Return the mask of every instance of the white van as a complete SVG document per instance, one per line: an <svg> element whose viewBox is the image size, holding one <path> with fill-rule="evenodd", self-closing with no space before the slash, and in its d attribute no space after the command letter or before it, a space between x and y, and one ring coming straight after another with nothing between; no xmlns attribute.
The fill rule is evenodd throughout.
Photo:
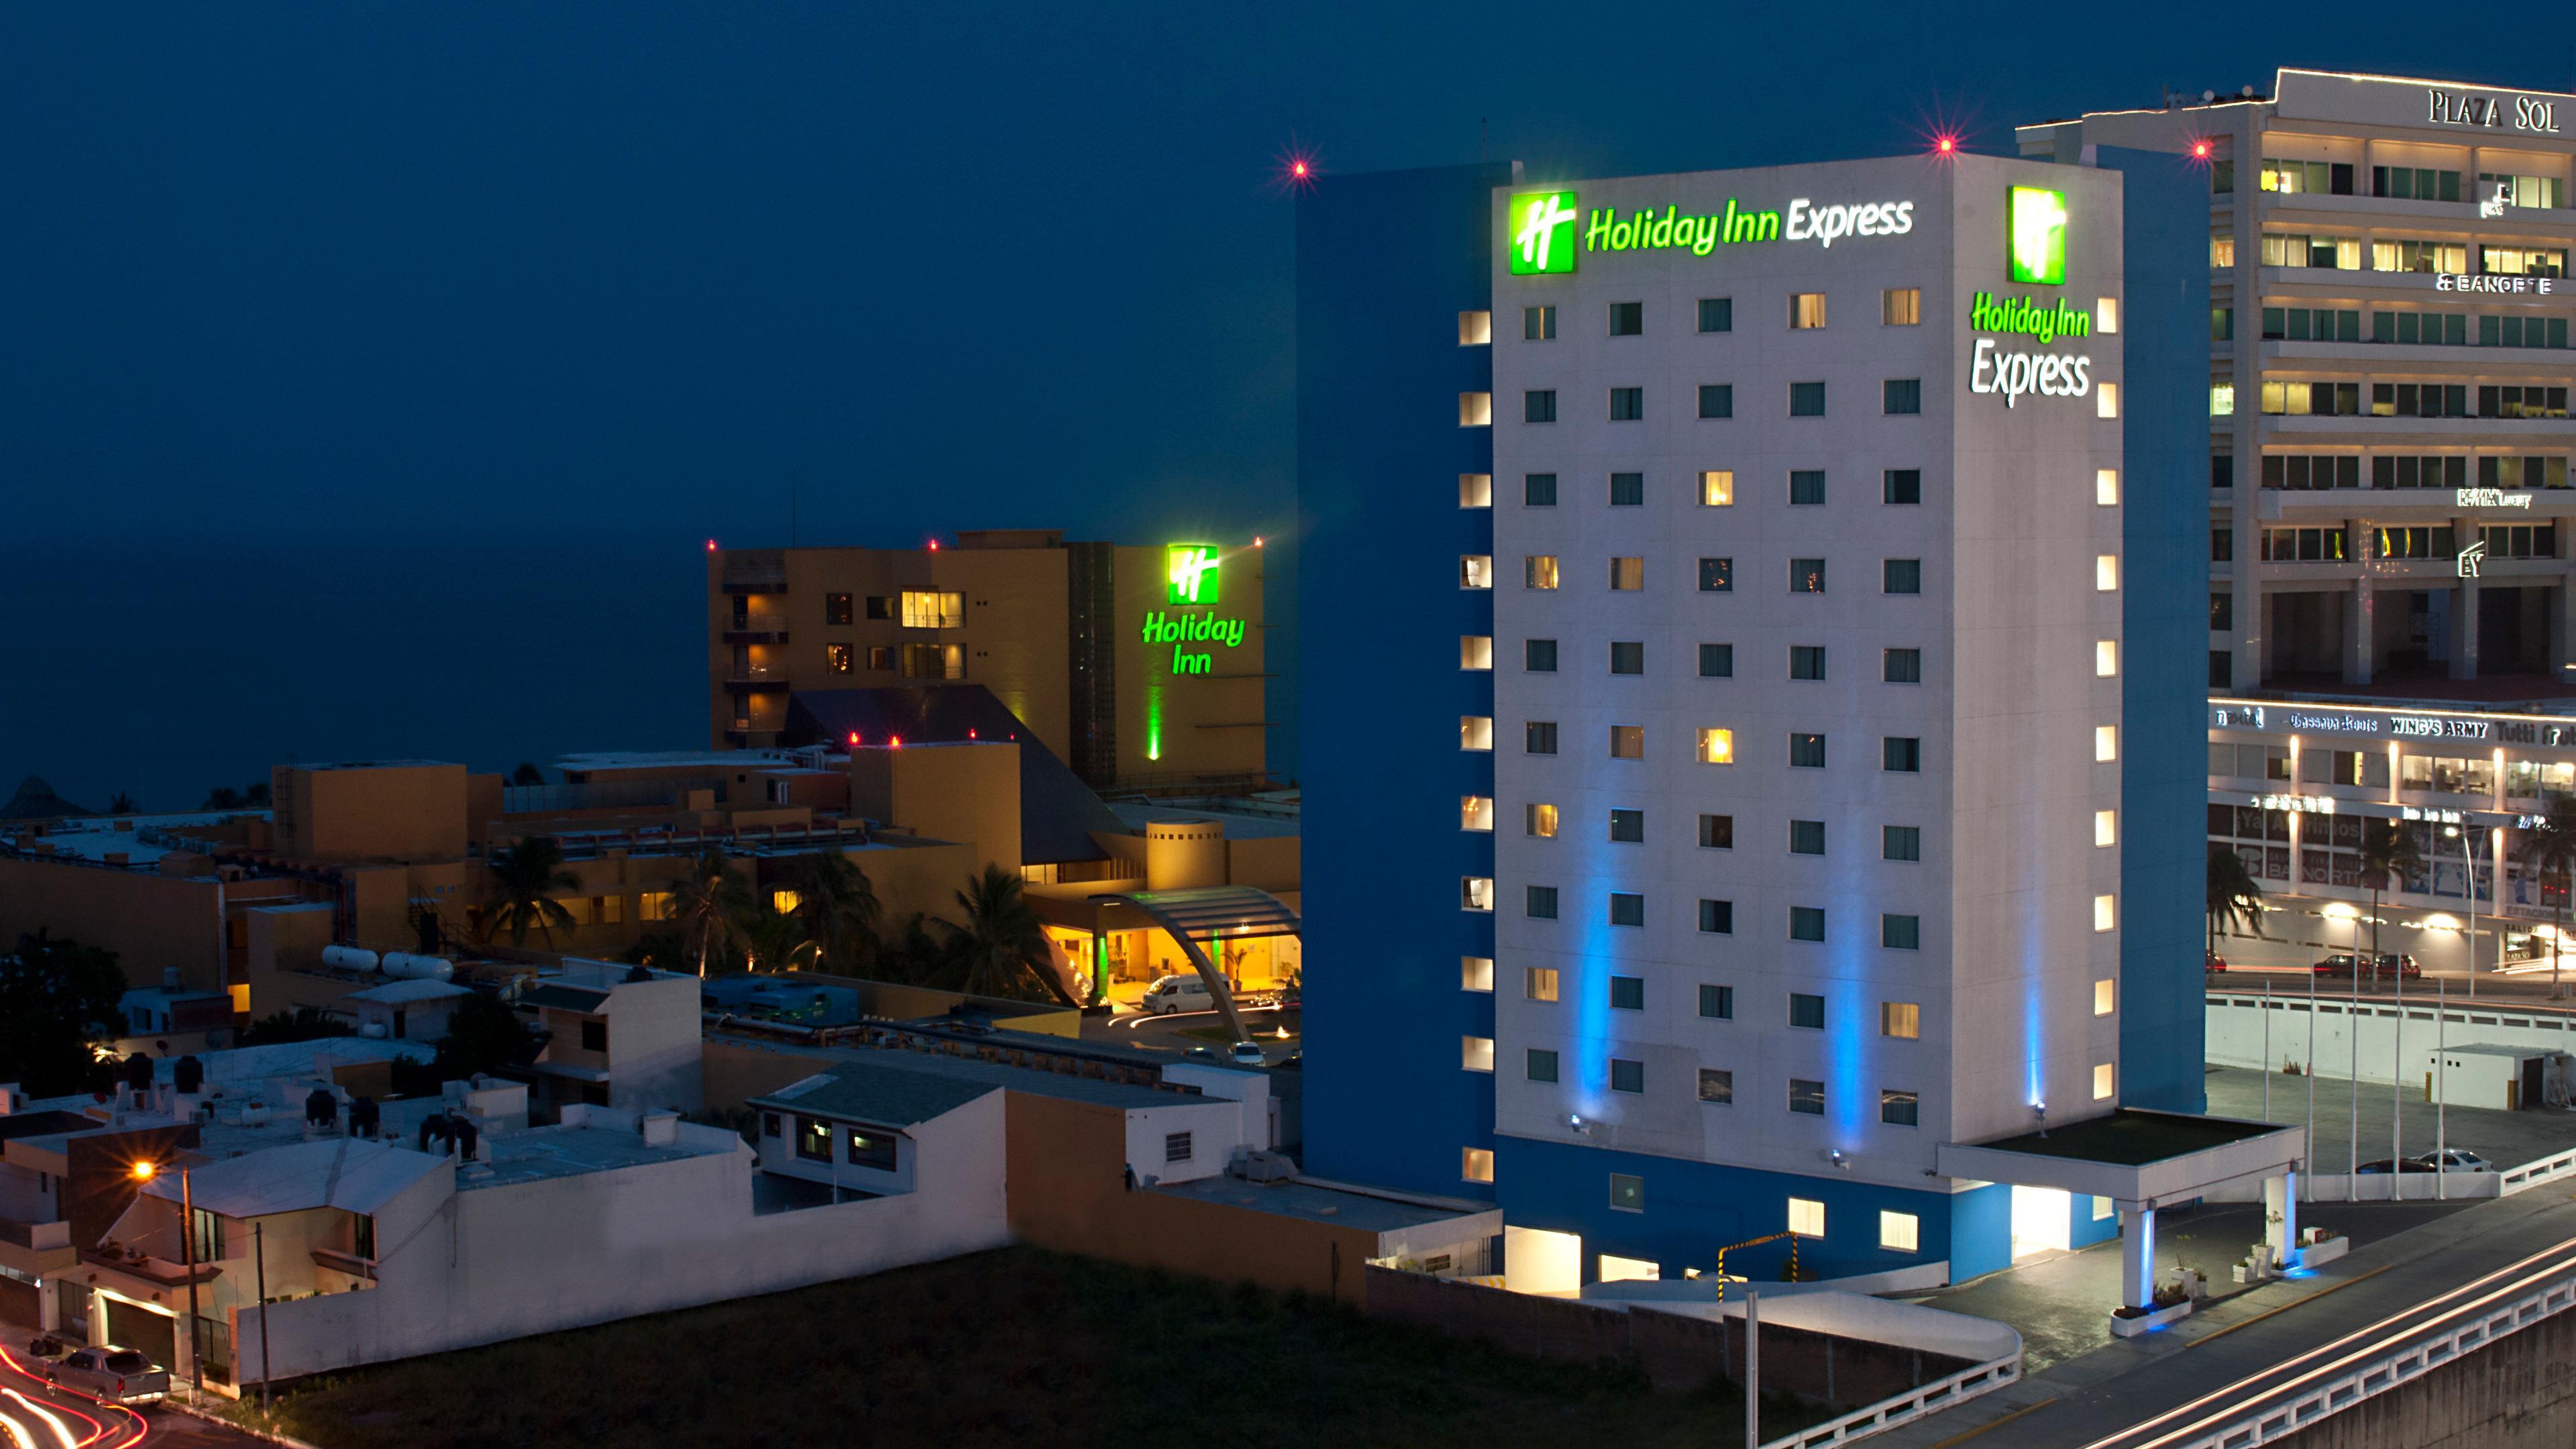
<svg viewBox="0 0 2576 1449"><path fill-rule="evenodd" d="M1203 980L1195 974L1162 976L1155 981L1141 1000L1141 1009L1148 1014L1161 1015L1188 1011L1213 1010L1214 1002Z"/></svg>

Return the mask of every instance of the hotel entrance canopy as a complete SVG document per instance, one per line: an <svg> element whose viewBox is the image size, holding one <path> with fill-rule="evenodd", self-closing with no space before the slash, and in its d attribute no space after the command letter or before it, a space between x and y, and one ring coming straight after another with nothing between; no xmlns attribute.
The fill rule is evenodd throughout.
<svg viewBox="0 0 2576 1449"><path fill-rule="evenodd" d="M1225 978L1200 943L1220 938L1237 939L1299 934L1302 925L1296 913L1271 893L1250 887L1227 886L1176 890L1094 894L1088 898L1096 906L1124 905L1135 909L1174 938L1189 957L1226 1023L1232 1042L1248 1040Z"/></svg>

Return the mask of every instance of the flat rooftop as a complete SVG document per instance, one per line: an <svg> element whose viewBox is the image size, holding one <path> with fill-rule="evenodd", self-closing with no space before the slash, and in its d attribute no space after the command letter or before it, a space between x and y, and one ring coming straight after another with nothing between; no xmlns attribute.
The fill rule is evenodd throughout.
<svg viewBox="0 0 2576 1449"><path fill-rule="evenodd" d="M1297 815L1227 809L1222 801L1150 801L1112 800L1108 806L1128 826L1140 832L1151 822L1213 821L1221 825L1226 839L1294 838L1302 833Z"/></svg>
<svg viewBox="0 0 2576 1449"><path fill-rule="evenodd" d="M1972 1144L1981 1149L2126 1166L2142 1166L2289 1129L2274 1124L2121 1108L2108 1115L2001 1140Z"/></svg>
<svg viewBox="0 0 2576 1449"><path fill-rule="evenodd" d="M456 1185L459 1192L715 1155L729 1148L692 1145L687 1133L675 1146L648 1145L637 1132L584 1125L556 1125L485 1135L481 1140L482 1161L459 1166ZM725 1132L725 1140L738 1144L741 1139Z"/></svg>
<svg viewBox="0 0 2576 1449"><path fill-rule="evenodd" d="M52 855L103 864L109 854L125 854L128 868L150 868L174 849L188 848L172 845L162 832L181 827L211 826L247 816L269 818L267 810L228 810L173 814L102 816L49 822L41 838L29 832L23 850L39 843L52 847ZM221 848L219 842L201 842L198 850Z"/></svg>
<svg viewBox="0 0 2576 1449"><path fill-rule="evenodd" d="M1169 1196L1350 1227L1359 1231L1383 1233L1440 1223L1491 1211L1491 1205L1464 1202L1412 1201L1306 1180L1262 1184L1223 1175L1174 1184L1160 1184L1149 1190Z"/></svg>

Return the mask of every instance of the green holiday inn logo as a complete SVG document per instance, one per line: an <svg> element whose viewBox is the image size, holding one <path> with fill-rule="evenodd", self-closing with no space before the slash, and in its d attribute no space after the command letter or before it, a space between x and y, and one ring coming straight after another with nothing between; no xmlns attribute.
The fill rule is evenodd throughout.
<svg viewBox="0 0 2576 1449"><path fill-rule="evenodd" d="M1572 230L1579 217L1576 191L1555 191L1513 195L1506 214L1511 246L1510 274L1517 275L1573 273L1576 269L1577 250Z"/></svg>
<svg viewBox="0 0 2576 1449"><path fill-rule="evenodd" d="M1221 581L1217 549L1201 544L1169 544L1167 548L1167 603L1171 605L1213 605L1219 602Z"/></svg>
<svg viewBox="0 0 2576 1449"><path fill-rule="evenodd" d="M2064 284L2066 230L2068 214L2062 191L2014 185L2008 194L2008 257L2011 282L2049 287Z"/></svg>

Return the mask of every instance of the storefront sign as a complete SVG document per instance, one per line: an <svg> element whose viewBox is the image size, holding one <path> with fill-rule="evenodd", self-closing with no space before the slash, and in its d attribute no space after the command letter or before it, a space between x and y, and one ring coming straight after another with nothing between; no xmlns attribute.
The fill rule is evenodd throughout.
<svg viewBox="0 0 2576 1449"><path fill-rule="evenodd" d="M2328 815L2336 813L2337 801L2332 797L2279 794L2248 796L2248 803L2263 809L2297 813L2312 813Z"/></svg>
<svg viewBox="0 0 2576 1449"><path fill-rule="evenodd" d="M2508 294L2549 294L2553 292L2556 278L2540 276L2472 274L2435 274L2435 291L2445 291Z"/></svg>
<svg viewBox="0 0 2576 1449"><path fill-rule="evenodd" d="M2463 507L2479 507L2517 509L2530 509L2534 500L2529 493L2491 488L2459 488L2455 494L2455 505Z"/></svg>

